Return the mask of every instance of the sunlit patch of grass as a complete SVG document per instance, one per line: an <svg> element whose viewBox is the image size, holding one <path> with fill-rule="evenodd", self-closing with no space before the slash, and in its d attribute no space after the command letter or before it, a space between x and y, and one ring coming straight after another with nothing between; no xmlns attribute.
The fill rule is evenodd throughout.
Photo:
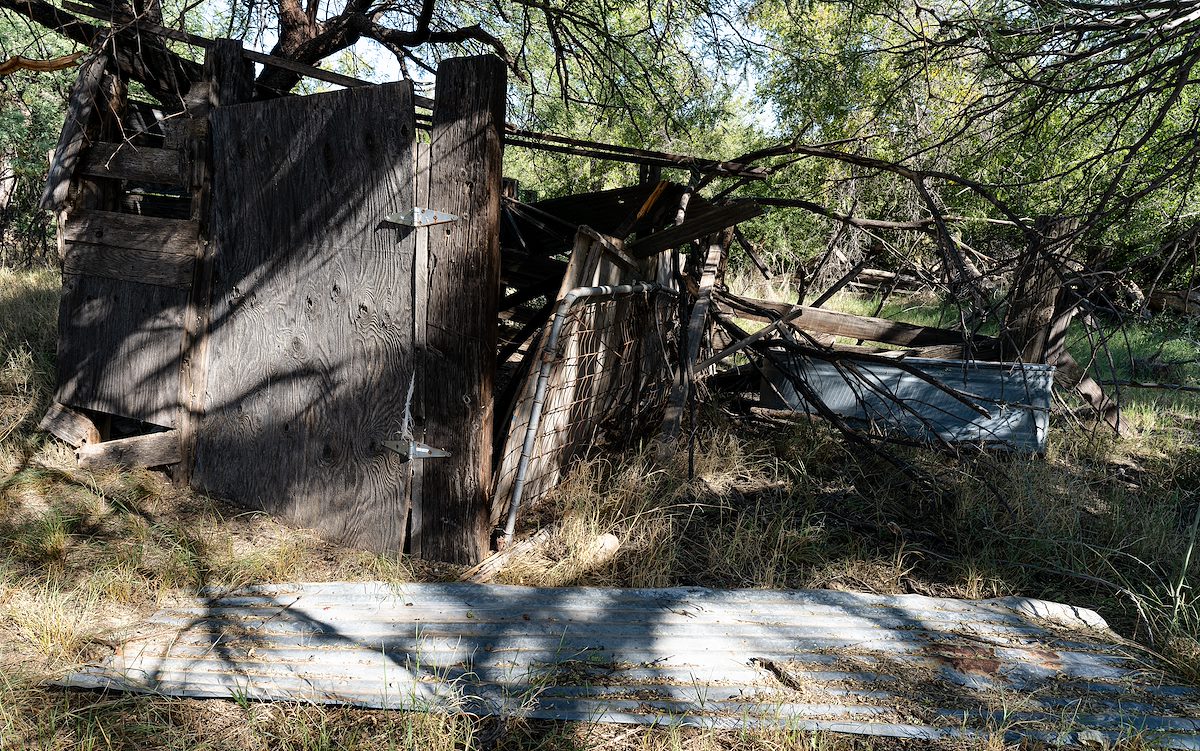
<svg viewBox="0 0 1200 751"><path fill-rule="evenodd" d="M35 653L57 666L69 664L79 659L88 643L98 635L92 612L96 604L94 599L79 591L62 589L54 581L24 581L17 587L8 589L0 603L0 623L8 627Z"/></svg>

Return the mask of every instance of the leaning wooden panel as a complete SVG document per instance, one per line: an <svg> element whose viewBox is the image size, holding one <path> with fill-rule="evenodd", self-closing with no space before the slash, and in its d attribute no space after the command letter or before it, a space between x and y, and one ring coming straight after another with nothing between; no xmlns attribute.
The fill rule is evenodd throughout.
<svg viewBox="0 0 1200 751"><path fill-rule="evenodd" d="M343 542L381 552L397 553L403 548L409 465L383 445L402 430L413 377L412 287L414 234L409 228L383 224L384 217L413 207L412 143L414 124L411 84L399 83L217 108L211 115L213 296L207 350L208 367L191 484L207 492L269 512Z"/></svg>
<svg viewBox="0 0 1200 751"><path fill-rule="evenodd" d="M67 405L131 418L166 427L174 427L177 421L182 320L187 295L186 290L75 274L64 274L59 319L57 402Z"/></svg>

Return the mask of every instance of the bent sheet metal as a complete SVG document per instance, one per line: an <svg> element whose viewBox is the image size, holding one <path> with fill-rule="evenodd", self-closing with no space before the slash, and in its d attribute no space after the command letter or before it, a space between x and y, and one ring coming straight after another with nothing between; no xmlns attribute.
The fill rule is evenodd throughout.
<svg viewBox="0 0 1200 751"><path fill-rule="evenodd" d="M928 739L994 734L1069 743L1112 740L1131 735L1178 748L1200 748L1200 691L1174 684L1163 666L1111 632L1096 613L1055 603L1016 598L975 601L817 591L674 589L556 589L460 584L323 583L264 586L205 597L162 610L110 656L67 677L66 685L199 697L237 697L344 704L369 707L621 723L672 723L710 727L770 726Z"/></svg>

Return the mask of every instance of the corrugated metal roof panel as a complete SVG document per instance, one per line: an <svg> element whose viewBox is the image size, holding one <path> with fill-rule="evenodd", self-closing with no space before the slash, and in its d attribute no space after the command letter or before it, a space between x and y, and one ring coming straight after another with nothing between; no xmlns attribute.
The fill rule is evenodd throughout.
<svg viewBox="0 0 1200 751"><path fill-rule="evenodd" d="M69 676L65 684L177 695L295 700L412 710L462 711L552 719L637 723L667 722L710 727L779 726L915 738L940 738L992 732L1067 741L1144 733L1174 748L1200 748L1200 692L1171 682L1163 667L1110 632L1096 613L1059 604L1014 598L972 602L904 595L886 596L824 591L672 589L547 589L464 584L329 583L267 586L197 599L159 612L109 658Z"/></svg>
<svg viewBox="0 0 1200 751"><path fill-rule="evenodd" d="M903 362L962 394L989 414L985 417L942 389L892 364L858 361L830 362L782 352L776 353L789 371L802 378L836 415L925 440L941 439L951 443L971 443L1034 452L1044 452L1055 368L1047 365L907 358ZM768 362L765 372L769 383L763 383L762 396L764 405L816 413L788 379Z"/></svg>

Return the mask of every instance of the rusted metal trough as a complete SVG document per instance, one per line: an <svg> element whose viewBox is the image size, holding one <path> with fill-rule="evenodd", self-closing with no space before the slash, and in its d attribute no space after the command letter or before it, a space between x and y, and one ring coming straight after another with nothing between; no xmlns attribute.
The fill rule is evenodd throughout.
<svg viewBox="0 0 1200 751"><path fill-rule="evenodd" d="M974 601L820 591L673 589L551 589L463 584L324 583L266 586L197 598L159 612L110 656L65 678L68 686L198 697L237 697L543 719L714 727L776 727L922 739L993 736L1070 744L1113 741L1132 736L1172 748L1200 748L1200 691L1175 683L1164 666L1108 629L1096 612L1022 597Z"/></svg>

